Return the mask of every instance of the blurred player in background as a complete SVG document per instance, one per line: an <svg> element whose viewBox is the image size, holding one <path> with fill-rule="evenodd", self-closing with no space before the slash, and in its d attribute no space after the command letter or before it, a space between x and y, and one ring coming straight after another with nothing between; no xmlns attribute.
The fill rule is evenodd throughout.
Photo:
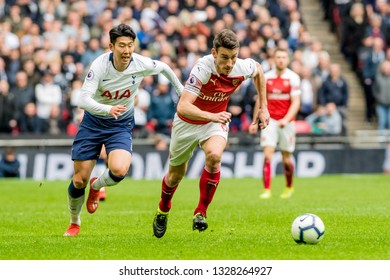
<svg viewBox="0 0 390 280"><path fill-rule="evenodd" d="M160 238L165 234L167 227L168 215L171 208L171 200L179 184L186 172L188 160L192 157L194 149L199 145L205 154L205 166L200 178L199 186L200 192L199 202L193 213L193 230L203 231L207 229L206 215L207 209L212 200L220 180L220 174L221 158L227 143L229 123L231 119L231 113L225 111L231 94L233 94L243 81L252 77L258 93L258 113L254 117L254 122L257 126L260 119L261 128L265 128L269 121L263 72L261 66L252 59L238 59L239 47L239 42L236 35L233 31L226 29L218 33L214 39L211 54L200 59L192 69L177 106L177 112L174 119L170 146L169 169L162 181L161 199L153 223L153 229L155 237Z"/></svg>
<svg viewBox="0 0 390 280"><path fill-rule="evenodd" d="M268 105L271 119L268 127L261 131L261 146L263 149L264 158L263 171L263 179L264 191L259 197L263 199L267 199L271 197L271 179L272 175L271 164L272 158L277 146L280 147L286 180L286 187L280 198L289 198L293 193L293 183L294 167L291 156L295 149L295 141L296 137L294 121L300 107L300 97L301 93L300 78L297 74L288 68L289 62L289 58L287 50L283 49L276 49L274 52L274 67L269 71L265 73L266 86ZM258 126L252 123L249 128L249 132L254 134L258 132ZM258 115L255 110L254 116Z"/></svg>
<svg viewBox="0 0 390 280"><path fill-rule="evenodd" d="M80 127L75 137L72 149L72 159L74 163L74 174L68 189L68 207L70 214L70 224L64 235L69 236L75 236L79 233L81 224L80 215L81 209L84 202L85 190L92 171L101 153L103 144L106 150L108 167L103 174L90 180L89 194L86 205L89 213L94 213L98 207L99 201L99 190L104 186L110 187L117 184L124 179L130 167L132 156L132 130L134 126L134 101L139 85L145 76L162 73L174 86L179 95L184 87L167 64L134 53L136 34L130 26L121 24L109 30L110 39L109 52L103 54L93 61L84 81L81 94L79 106L85 111Z"/></svg>

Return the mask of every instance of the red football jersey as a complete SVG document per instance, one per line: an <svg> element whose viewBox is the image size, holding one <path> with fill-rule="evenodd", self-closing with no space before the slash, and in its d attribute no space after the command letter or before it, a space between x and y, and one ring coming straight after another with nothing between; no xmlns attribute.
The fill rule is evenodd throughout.
<svg viewBox="0 0 390 280"><path fill-rule="evenodd" d="M301 94L300 77L296 73L289 69L286 69L282 75L278 76L275 69L273 69L265 73L268 108L271 118L277 120L282 119L287 113L291 104L291 96L299 95Z"/></svg>
<svg viewBox="0 0 390 280"><path fill-rule="evenodd" d="M194 105L201 109L201 110L216 113L221 112L226 110L231 94L233 94L245 79L251 78L257 74L257 70L255 62L253 59L237 59L237 60L232 70L228 76L218 74L215 67L213 55L207 55L199 60L193 68L187 81L185 87L186 90L197 95ZM179 115L179 117L188 122L196 124L204 124L209 122L207 121L191 120Z"/></svg>

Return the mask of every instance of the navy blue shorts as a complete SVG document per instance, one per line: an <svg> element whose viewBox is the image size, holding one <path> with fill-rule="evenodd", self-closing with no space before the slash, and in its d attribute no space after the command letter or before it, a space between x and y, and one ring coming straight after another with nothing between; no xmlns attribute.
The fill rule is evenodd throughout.
<svg viewBox="0 0 390 280"><path fill-rule="evenodd" d="M74 140L72 147L72 160L97 160L99 156L104 143L107 155L114 150L121 149L126 150L132 153L132 132L134 125L134 117L115 120L116 119L103 119L85 112L84 116Z"/></svg>

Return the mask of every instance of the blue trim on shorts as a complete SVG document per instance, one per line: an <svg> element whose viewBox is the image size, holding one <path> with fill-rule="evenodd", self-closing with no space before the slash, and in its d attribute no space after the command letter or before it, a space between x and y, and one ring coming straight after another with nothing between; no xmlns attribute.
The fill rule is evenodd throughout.
<svg viewBox="0 0 390 280"><path fill-rule="evenodd" d="M132 153L132 132L134 125L134 119L132 115L115 120L116 119L108 119L96 116L89 113L85 112L84 116L74 140L72 147L72 160L96 160L99 158L103 143L106 149L107 155L113 150L122 149Z"/></svg>

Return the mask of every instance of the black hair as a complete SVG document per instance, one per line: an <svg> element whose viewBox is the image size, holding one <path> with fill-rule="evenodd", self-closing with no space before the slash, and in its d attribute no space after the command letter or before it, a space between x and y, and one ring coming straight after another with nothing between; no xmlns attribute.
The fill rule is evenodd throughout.
<svg viewBox="0 0 390 280"><path fill-rule="evenodd" d="M119 25L113 28L109 31L110 41L110 43L115 44L117 38L120 37L129 37L133 39L133 42L136 38L136 34L133 29L129 26L125 24L119 24Z"/></svg>

